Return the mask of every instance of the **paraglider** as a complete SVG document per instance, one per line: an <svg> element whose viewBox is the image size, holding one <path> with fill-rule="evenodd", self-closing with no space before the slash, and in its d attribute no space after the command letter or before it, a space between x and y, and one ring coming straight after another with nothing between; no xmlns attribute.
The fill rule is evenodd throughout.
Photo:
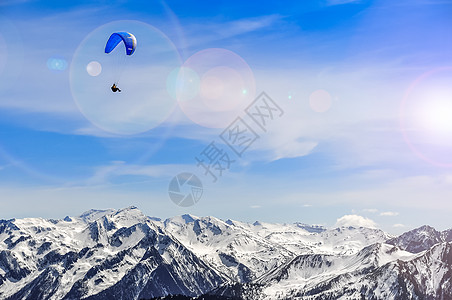
<svg viewBox="0 0 452 300"><path fill-rule="evenodd" d="M105 49L105 53L108 54L114 50L118 45L119 43L123 42L126 52L126 56L131 56L135 51L137 45L137 41L134 35L128 32L114 32L109 38L106 44ZM117 77L111 88L112 92L122 92L117 86L119 79L120 72L118 72Z"/></svg>
<svg viewBox="0 0 452 300"><path fill-rule="evenodd" d="M112 87L111 88L112 91L115 92L121 92L121 90L117 87L115 83L114 83Z"/></svg>

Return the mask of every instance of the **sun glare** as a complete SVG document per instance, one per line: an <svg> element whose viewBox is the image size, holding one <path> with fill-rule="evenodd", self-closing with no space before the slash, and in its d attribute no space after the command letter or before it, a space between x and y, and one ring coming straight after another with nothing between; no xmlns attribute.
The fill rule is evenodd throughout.
<svg viewBox="0 0 452 300"><path fill-rule="evenodd" d="M419 121L424 129L427 130L433 134L444 133L452 133L452 91L446 91L438 91L427 93L422 97L422 104L419 106L418 111Z"/></svg>
<svg viewBox="0 0 452 300"><path fill-rule="evenodd" d="M452 167L452 158L449 156L452 151L452 68L447 67L432 70L417 78L408 89L402 102L400 115L401 127L404 139L414 153L424 160L437 166L446 167Z"/></svg>

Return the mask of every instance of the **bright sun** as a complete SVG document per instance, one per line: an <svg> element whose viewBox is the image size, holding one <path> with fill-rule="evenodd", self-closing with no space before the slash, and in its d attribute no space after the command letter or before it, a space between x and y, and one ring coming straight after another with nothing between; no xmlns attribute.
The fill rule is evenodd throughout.
<svg viewBox="0 0 452 300"><path fill-rule="evenodd" d="M437 166L446 167L452 167L452 158L450 154L452 153L452 68L440 68L428 72L417 78L407 90L401 106L400 124L405 141L415 154L424 160Z"/></svg>
<svg viewBox="0 0 452 300"><path fill-rule="evenodd" d="M442 91L427 92L423 95L419 95L421 100L417 108L417 113L419 125L424 129L432 133L452 133L452 90L440 90Z"/></svg>

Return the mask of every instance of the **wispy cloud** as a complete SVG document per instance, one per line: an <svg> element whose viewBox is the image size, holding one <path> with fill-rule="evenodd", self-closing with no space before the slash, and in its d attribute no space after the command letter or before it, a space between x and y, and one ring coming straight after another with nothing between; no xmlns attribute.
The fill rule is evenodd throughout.
<svg viewBox="0 0 452 300"><path fill-rule="evenodd" d="M159 164L161 165L144 165L128 164L122 161L114 161L109 165L96 167L93 175L81 183L89 185L95 185L104 184L123 176L140 176L152 178L169 178L176 175L181 172L181 170L193 169L196 165Z"/></svg>
<svg viewBox="0 0 452 300"><path fill-rule="evenodd" d="M305 141L307 142L297 141L290 141L290 142L280 146L280 147L276 146L274 152L275 153L274 160L277 160L283 158L294 158L309 155L307 154L313 153L312 152L318 144L317 142L313 142Z"/></svg>
<svg viewBox="0 0 452 300"><path fill-rule="evenodd" d="M229 21L218 20L214 21L209 20L201 23L192 22L185 25L184 30L187 37L188 45L193 47L202 44L210 43L215 41L232 38L238 36L258 31L273 26L284 18L283 16L275 14L273 15L268 15L250 18L245 18Z"/></svg>
<svg viewBox="0 0 452 300"><path fill-rule="evenodd" d="M232 21L227 23L220 26L220 30L218 31L221 36L225 38L243 34L255 31L272 26L276 22L282 19L282 16L278 15L270 15L266 16L262 16L253 18L241 19Z"/></svg>
<svg viewBox="0 0 452 300"><path fill-rule="evenodd" d="M383 216L396 216L400 214L398 212L386 211L387 212L382 212L378 215Z"/></svg>
<svg viewBox="0 0 452 300"><path fill-rule="evenodd" d="M352 3L359 3L363 1L361 0L328 0L327 3L327 5L331 5L330 6L334 5L338 5Z"/></svg>
<svg viewBox="0 0 452 300"><path fill-rule="evenodd" d="M364 212L377 213L378 211L378 209L371 208L369 209L363 209Z"/></svg>

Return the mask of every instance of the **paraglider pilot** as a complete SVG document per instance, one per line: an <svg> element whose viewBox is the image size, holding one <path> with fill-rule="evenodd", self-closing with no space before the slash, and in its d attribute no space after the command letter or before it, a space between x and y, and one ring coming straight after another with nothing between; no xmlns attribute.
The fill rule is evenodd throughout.
<svg viewBox="0 0 452 300"><path fill-rule="evenodd" d="M117 87L115 83L114 83L111 88L112 91L115 92L121 92L121 90Z"/></svg>
<svg viewBox="0 0 452 300"><path fill-rule="evenodd" d="M114 49L115 49L118 44L122 42L124 43L127 57L128 56L132 55L136 49L137 41L134 35L128 32L116 32L111 34L109 38L105 47L105 53L108 54ZM115 82L110 89L114 92L121 92L121 90L116 86ZM120 74L115 74L118 75Z"/></svg>

